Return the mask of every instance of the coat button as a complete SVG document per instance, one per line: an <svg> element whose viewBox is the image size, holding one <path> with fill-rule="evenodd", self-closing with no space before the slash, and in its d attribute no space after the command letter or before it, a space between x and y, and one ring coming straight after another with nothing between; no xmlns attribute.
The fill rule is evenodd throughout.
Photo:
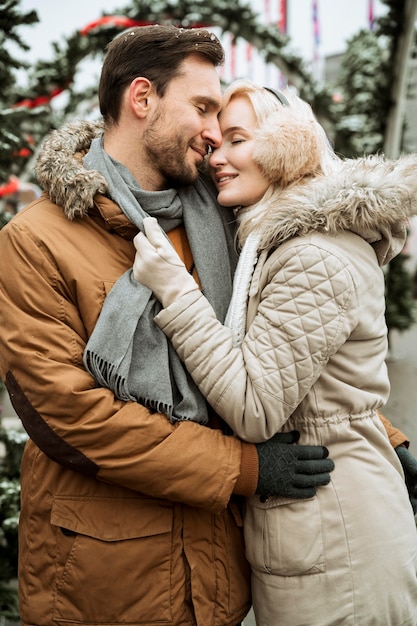
<svg viewBox="0 0 417 626"><path fill-rule="evenodd" d="M260 498L260 502L263 503L267 503L269 501L269 497L265 495L261 495Z"/></svg>

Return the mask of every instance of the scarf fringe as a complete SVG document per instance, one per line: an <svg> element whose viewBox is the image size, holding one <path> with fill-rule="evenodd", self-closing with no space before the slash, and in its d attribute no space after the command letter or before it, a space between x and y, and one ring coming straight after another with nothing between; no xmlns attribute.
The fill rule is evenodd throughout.
<svg viewBox="0 0 417 626"><path fill-rule="evenodd" d="M124 401L135 401L134 397L129 392L126 379L119 374L115 364L110 363L90 350L86 350L84 354L84 362L86 367L100 386L112 389L117 397Z"/></svg>
<svg viewBox="0 0 417 626"><path fill-rule="evenodd" d="M131 401L140 403L150 410L159 413L166 415L172 424L179 421L197 421L203 424L207 424L207 418L204 416L199 419L189 415L174 415L174 408L173 406L159 400L153 400L142 396L136 397L132 396L129 392L127 380L117 372L117 368L115 364L110 363L92 351L86 350L84 356L84 362L86 367L98 384L103 387L112 389L117 397L123 401Z"/></svg>

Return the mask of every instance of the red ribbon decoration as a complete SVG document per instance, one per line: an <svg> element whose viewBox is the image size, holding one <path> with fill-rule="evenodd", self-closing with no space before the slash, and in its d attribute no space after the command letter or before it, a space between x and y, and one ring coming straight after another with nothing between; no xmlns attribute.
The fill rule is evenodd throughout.
<svg viewBox="0 0 417 626"><path fill-rule="evenodd" d="M0 186L0 197L7 195L11 195L17 193L19 189L19 180L18 178L14 176L10 176L9 181L6 183Z"/></svg>
<svg viewBox="0 0 417 626"><path fill-rule="evenodd" d="M30 108L34 108L48 104L52 99L64 91L64 88L56 88L48 95L42 95L35 98L31 100L30 99L26 99L14 104L12 108L25 107Z"/></svg>
<svg viewBox="0 0 417 626"><path fill-rule="evenodd" d="M81 35L85 36L91 31L97 28L97 27L109 25L114 26L118 26L126 28L130 28L136 26L146 26L155 24L155 22L143 21L134 20L134 19L122 16L116 16L104 16L87 24L80 32ZM203 28L207 27L207 24L197 23L192 26L192 28Z"/></svg>
<svg viewBox="0 0 417 626"><path fill-rule="evenodd" d="M101 18L93 21L86 25L80 32L81 36L85 36L92 30L104 25L119 26L126 28L137 26L145 26L153 24L153 22L142 21L138 21L127 17L119 16L105 16Z"/></svg>

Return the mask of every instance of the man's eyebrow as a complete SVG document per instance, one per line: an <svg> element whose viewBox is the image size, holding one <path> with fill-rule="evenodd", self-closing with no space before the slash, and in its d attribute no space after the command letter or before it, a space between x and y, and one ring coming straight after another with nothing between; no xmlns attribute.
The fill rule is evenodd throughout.
<svg viewBox="0 0 417 626"><path fill-rule="evenodd" d="M205 104L209 107L213 109L217 109L220 110L221 108L221 100L219 100L210 96L206 96L202 95L200 96L196 96L195 99L196 101L201 102Z"/></svg>

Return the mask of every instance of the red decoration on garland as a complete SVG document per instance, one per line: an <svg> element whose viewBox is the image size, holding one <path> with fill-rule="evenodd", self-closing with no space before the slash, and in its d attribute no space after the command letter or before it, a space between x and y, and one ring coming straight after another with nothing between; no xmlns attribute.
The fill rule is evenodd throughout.
<svg viewBox="0 0 417 626"><path fill-rule="evenodd" d="M15 157L21 157L26 158L32 155L33 151L31 148L27 147L23 147L17 151L13 152L12 156ZM25 137L28 144L34 146L35 143L32 135L28 135Z"/></svg>
<svg viewBox="0 0 417 626"><path fill-rule="evenodd" d="M9 181L6 183L0 186L0 197L8 195L11 195L18 192L19 188L19 180L18 178L14 176L10 176Z"/></svg>
<svg viewBox="0 0 417 626"><path fill-rule="evenodd" d="M130 28L136 26L146 26L155 24L155 22L143 21L135 20L127 17L121 16L103 16L103 17L93 21L86 25L79 33L84 36L90 33L90 31L94 30L98 27L109 25L114 26L126 28ZM193 24L192 28L205 28L209 25L201 23Z"/></svg>
<svg viewBox="0 0 417 626"><path fill-rule="evenodd" d="M64 88L54 88L49 95L42 95L35 98L31 100L30 99L26 99L14 104L13 106L14 108L21 107L34 108L48 104L52 99L64 91Z"/></svg>
<svg viewBox="0 0 417 626"><path fill-rule="evenodd" d="M119 16L105 16L101 18L93 21L86 25L80 32L83 36L87 35L90 31L95 29L98 27L107 25L116 26L120 26L124 28L128 28L136 26L145 26L153 24L153 22L135 20L127 17Z"/></svg>
<svg viewBox="0 0 417 626"><path fill-rule="evenodd" d="M31 156L32 153L30 149L26 148L21 148L20 150L15 153L13 153L13 156L16 156L24 158Z"/></svg>

